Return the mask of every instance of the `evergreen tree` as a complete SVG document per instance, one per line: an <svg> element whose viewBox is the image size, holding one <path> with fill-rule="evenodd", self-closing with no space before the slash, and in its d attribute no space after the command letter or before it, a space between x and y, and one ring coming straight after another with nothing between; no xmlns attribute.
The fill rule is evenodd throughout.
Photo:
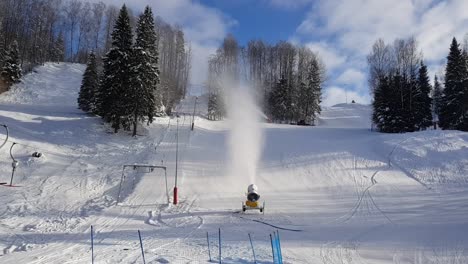
<svg viewBox="0 0 468 264"><path fill-rule="evenodd" d="M9 86L15 83L19 83L22 76L18 47L18 45L16 41L14 41L10 46L8 51L6 52L4 60L3 68L1 74L1 75L3 79L7 84Z"/></svg>
<svg viewBox="0 0 468 264"><path fill-rule="evenodd" d="M320 114L321 110L320 104L321 102L321 82L320 69L316 58L312 58L308 64L306 68L305 77L305 81L299 83L299 87L298 98L297 97L299 111L301 118L308 123L313 124L316 118L317 114Z"/></svg>
<svg viewBox="0 0 468 264"><path fill-rule="evenodd" d="M439 119L440 127L444 129L457 129L465 131L468 131L468 73L466 61L455 38L453 38L449 54L447 58L447 62L445 76L445 87L442 99L442 107L440 108Z"/></svg>
<svg viewBox="0 0 468 264"><path fill-rule="evenodd" d="M97 68L96 56L92 51L88 57L88 61L86 69L84 73L78 99L78 105L80 109L86 112L94 112L96 108L96 100L97 94L99 87L99 78Z"/></svg>
<svg viewBox="0 0 468 264"><path fill-rule="evenodd" d="M306 80L302 81L300 81L298 85L298 90L296 94L295 100L297 103L297 115L299 119L298 121L303 120L307 123L310 122L310 109L309 98L312 93L308 88L311 87L306 84Z"/></svg>
<svg viewBox="0 0 468 264"><path fill-rule="evenodd" d="M435 75L434 79L433 96L432 100L433 110L434 114L438 116L440 114L440 110L442 106L442 99L443 93L441 85L438 79L437 75Z"/></svg>
<svg viewBox="0 0 468 264"><path fill-rule="evenodd" d="M218 120L225 116L225 110L222 98L218 93L214 92L213 92L209 94L208 103L208 118L211 120Z"/></svg>
<svg viewBox="0 0 468 264"><path fill-rule="evenodd" d="M322 79L320 69L320 67L316 58L314 58L311 63L309 71L309 78L308 80L309 84L309 89L312 93L312 97L310 98L311 102L311 106L310 113L312 118L312 122L315 122L316 116L321 113L321 105L320 107L322 94L321 89Z"/></svg>
<svg viewBox="0 0 468 264"><path fill-rule="evenodd" d="M390 86L389 79L385 76L381 76L378 81L378 85L374 89L374 96L372 105L373 107L373 112L372 119L377 128L381 132L390 132L388 128L392 125L390 121L389 115L390 107L387 100L386 96L389 92Z"/></svg>
<svg viewBox="0 0 468 264"><path fill-rule="evenodd" d="M152 122L156 111L161 109L161 101L160 92L157 88L159 81L157 38L154 22L153 14L150 7L146 7L145 11L140 17L138 21L136 33L137 34L133 59L132 91L130 95L131 107L133 114L132 118L133 128L133 136L136 136L138 121L144 121L146 117L148 124Z"/></svg>
<svg viewBox="0 0 468 264"><path fill-rule="evenodd" d="M410 74L409 79L404 73L399 79L400 75L396 75L395 85L399 86L400 91L403 96L397 101L401 101L401 107L398 108L398 117L399 122L397 124L396 131L401 132L413 132L418 130L417 111L417 97L419 93L418 80L417 73L414 69Z"/></svg>
<svg viewBox="0 0 468 264"><path fill-rule="evenodd" d="M210 93L209 95L208 102L208 119L211 120L215 120L217 109L217 101L216 96L214 93Z"/></svg>
<svg viewBox="0 0 468 264"><path fill-rule="evenodd" d="M60 32L57 38L54 42L53 44L53 48L51 52L52 54L51 53L52 60L56 62L60 62L65 61L65 48L66 50L65 44L64 37L62 32Z"/></svg>
<svg viewBox="0 0 468 264"><path fill-rule="evenodd" d="M97 113L103 117L106 122L110 122L116 134L121 127L128 130L131 124L131 118L133 111L131 102L132 92L131 87L133 78L132 77L132 44L133 36L128 11L124 4L120 11L119 16L115 24L112 34L112 47L104 59L103 72L98 98L97 107L98 105Z"/></svg>
<svg viewBox="0 0 468 264"><path fill-rule="evenodd" d="M270 111L272 116L274 120L284 121L288 121L291 105L291 95L288 88L288 81L283 76L279 81L271 92L269 97L269 101Z"/></svg>
<svg viewBox="0 0 468 264"><path fill-rule="evenodd" d="M427 66L421 61L421 66L419 70L418 80L417 91L414 98L414 104L413 111L415 118L415 125L418 130L425 129L431 126L432 122L431 99L429 96L431 89L430 80L428 75Z"/></svg>
<svg viewBox="0 0 468 264"><path fill-rule="evenodd" d="M393 133L408 132L408 116L409 111L406 110L406 106L401 99L402 91L408 89L409 83L404 77L397 73L389 76L379 76L378 84L375 88L373 106L373 114L372 119L378 130L385 133Z"/></svg>

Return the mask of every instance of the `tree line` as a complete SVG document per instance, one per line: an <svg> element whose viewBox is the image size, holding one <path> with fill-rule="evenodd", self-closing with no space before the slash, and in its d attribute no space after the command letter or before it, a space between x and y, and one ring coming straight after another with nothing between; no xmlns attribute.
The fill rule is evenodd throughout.
<svg viewBox="0 0 468 264"><path fill-rule="evenodd" d="M390 133L410 132L424 130L433 125L434 120L438 120L439 126L443 129L456 129L468 131L468 52L467 48L461 49L454 37L447 60L444 79L445 89L437 76L434 77L434 85L431 85L430 78L421 53L414 38L407 39L396 39L392 45L387 44L381 39L377 40L367 58L369 67L369 84L373 98L373 122L379 131Z"/></svg>
<svg viewBox="0 0 468 264"><path fill-rule="evenodd" d="M208 111L208 118L215 120L223 118L226 114L224 104L225 88L222 80L227 76L235 76L233 79L248 83L254 92L265 114L274 122L297 122L313 124L318 113L320 113L321 91L326 75L326 70L318 55L306 47L296 46L288 42L282 41L274 45L268 44L260 40L252 40L244 47L240 46L237 41L232 35L227 35L218 51L210 57L207 84L209 96Z"/></svg>
<svg viewBox="0 0 468 264"><path fill-rule="evenodd" d="M10 50L17 50L20 68L27 73L34 67L50 61L57 62L67 61L71 62L86 63L90 52L94 53L100 68L101 58L112 48L112 32L119 14L119 8L113 5L107 5L102 2L90 2L78 0L0 0L0 67L3 68L5 63L10 57ZM180 27L167 24L161 18L156 17L155 24L160 56L160 77L164 104L169 110L186 93L190 70L191 52L184 38L184 33ZM136 28L138 18L131 9L127 9L131 27Z"/></svg>
<svg viewBox="0 0 468 264"><path fill-rule="evenodd" d="M93 52L89 54L88 63L84 75L78 99L79 108L83 110L100 116L109 123L116 133L121 129L128 130L133 129L133 137L137 134L138 123L143 122L151 123L156 115L160 115L165 111L170 113L170 108L180 100L185 94L184 88L188 79L188 74L180 69L173 78L181 83L172 83L168 86L161 85L160 70L160 58L158 34L153 13L149 5L138 18L136 24L136 30L133 30L130 16L127 8L124 4L120 11L111 35L111 47L103 59L103 71L99 72L96 56ZM176 38L181 53L185 54L185 45L183 45L183 34L178 34ZM180 55L179 60L174 61L181 64L189 63L188 59ZM170 67L177 67L177 65L170 65ZM171 89L169 93L167 87Z"/></svg>

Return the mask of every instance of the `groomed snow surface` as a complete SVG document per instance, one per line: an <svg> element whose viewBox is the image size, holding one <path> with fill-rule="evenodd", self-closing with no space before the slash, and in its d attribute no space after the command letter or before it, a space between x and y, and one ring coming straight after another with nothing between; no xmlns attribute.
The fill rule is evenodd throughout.
<svg viewBox="0 0 468 264"><path fill-rule="evenodd" d="M0 187L0 263L91 263L90 226L95 228L95 263L142 263L137 230L141 231L147 263L208 263L206 232L210 235L213 260L218 261L217 232L221 227L223 263L254 263L247 234L252 235L259 263L272 263L269 235L279 227L284 263L369 264L397 263L401 264L468 263L468 134L456 131L430 131L402 134L383 134L370 131L370 106L344 104L324 109L317 127L303 127L288 125L262 124L264 145L255 182L266 205L266 213L262 215L257 212L239 213L250 178L245 175L230 175L227 170L229 162L229 121L212 122L203 118L203 111L198 111L194 132L190 131L191 117L182 115L179 119L179 179L180 205L169 205L163 170L156 170L151 173L130 168L124 171L125 180L122 185L121 202L116 204L123 164L150 164L167 166L169 197L174 186L177 119L165 117L140 130L136 139L124 132L115 134L98 119L77 110L76 101L84 65L50 63L25 76L23 82L0 96L0 121L10 128L10 140L0 151L0 182L9 182L12 170L9 149L13 141L19 143L13 149L13 155L20 162L13 182L20 187ZM180 104L180 112L191 112L195 98L188 98ZM30 157L35 150L44 153L40 158ZM206 100L200 99L198 109L206 108Z"/></svg>

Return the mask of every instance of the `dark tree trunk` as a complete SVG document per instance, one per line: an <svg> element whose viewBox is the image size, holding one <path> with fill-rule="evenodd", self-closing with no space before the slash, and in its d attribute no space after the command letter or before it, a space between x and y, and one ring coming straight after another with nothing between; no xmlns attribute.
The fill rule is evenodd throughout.
<svg viewBox="0 0 468 264"><path fill-rule="evenodd" d="M138 118L137 113L138 112L134 111L134 117L133 128L133 132L132 136L135 137L137 134L137 126Z"/></svg>

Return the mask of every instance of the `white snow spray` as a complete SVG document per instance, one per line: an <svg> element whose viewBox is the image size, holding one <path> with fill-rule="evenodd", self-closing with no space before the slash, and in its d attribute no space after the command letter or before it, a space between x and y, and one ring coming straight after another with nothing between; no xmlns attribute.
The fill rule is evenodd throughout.
<svg viewBox="0 0 468 264"><path fill-rule="evenodd" d="M261 157L263 144L263 133L260 121L262 113L257 105L254 96L247 86L239 85L227 85L225 91L226 91L225 98L227 113L227 117L230 129L228 137L229 147L229 173L233 182L247 186L248 184L255 183L258 165Z"/></svg>

